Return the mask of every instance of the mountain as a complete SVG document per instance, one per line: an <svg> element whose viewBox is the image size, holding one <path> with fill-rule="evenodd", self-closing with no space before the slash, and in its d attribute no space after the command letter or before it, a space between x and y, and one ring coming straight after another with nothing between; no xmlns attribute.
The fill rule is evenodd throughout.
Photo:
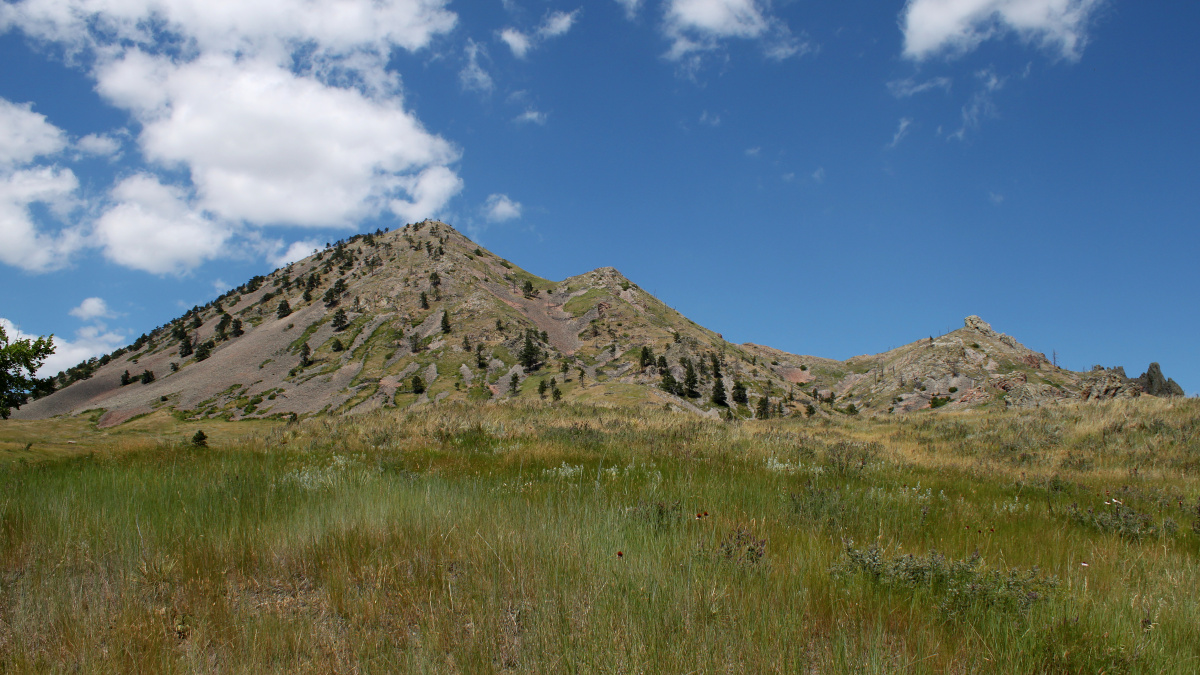
<svg viewBox="0 0 1200 675"><path fill-rule="evenodd" d="M145 335L126 348L76 366L56 377L57 391L22 406L13 417L34 418L101 410L103 427L164 408L184 417L225 416L231 418L369 410L383 406L407 407L445 399L502 400L515 397L609 404L665 406L704 415L810 415L906 412L940 406L1037 405L1060 401L1141 395L1146 386L1115 368L1080 374L1061 369L977 317L967 317L963 328L879 354L840 361L789 353L756 344L733 344L679 314L609 266L557 282L536 276L483 249L444 222L427 220L397 230L356 236L247 283ZM1155 363L1143 379L1169 394L1169 385ZM718 380L734 410L712 402Z"/></svg>

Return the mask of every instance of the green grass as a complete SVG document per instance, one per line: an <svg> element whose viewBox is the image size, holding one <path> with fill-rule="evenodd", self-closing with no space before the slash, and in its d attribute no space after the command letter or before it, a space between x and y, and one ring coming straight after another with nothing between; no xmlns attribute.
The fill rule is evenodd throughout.
<svg viewBox="0 0 1200 675"><path fill-rule="evenodd" d="M723 423L649 408L633 409L533 402L438 404L284 423L178 423L163 411L103 432L88 418L0 423L0 473L0 672L781 672L1194 672L1200 662L1200 566L1199 401L1146 401L1004 413L930 413L900 418ZM211 447L191 448L185 441L202 427ZM46 446L38 457L17 456L29 441Z"/></svg>

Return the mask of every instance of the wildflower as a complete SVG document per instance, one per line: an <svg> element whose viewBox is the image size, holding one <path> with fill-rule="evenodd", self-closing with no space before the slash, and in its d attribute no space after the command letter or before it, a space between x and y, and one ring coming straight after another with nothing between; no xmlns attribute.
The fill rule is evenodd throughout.
<svg viewBox="0 0 1200 675"><path fill-rule="evenodd" d="M624 557L623 556L623 552L622 551L618 551L617 553L617 557L620 558Z"/></svg>
<svg viewBox="0 0 1200 675"><path fill-rule="evenodd" d="M1082 567L1089 567L1089 564L1085 562L1082 562L1080 563Z"/></svg>

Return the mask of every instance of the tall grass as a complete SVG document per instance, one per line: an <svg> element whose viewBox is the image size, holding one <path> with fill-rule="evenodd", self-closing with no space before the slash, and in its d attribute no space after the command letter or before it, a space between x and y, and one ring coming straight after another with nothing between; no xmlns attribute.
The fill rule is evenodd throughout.
<svg viewBox="0 0 1200 675"><path fill-rule="evenodd" d="M437 405L410 414L382 411L362 416L317 418L204 449L168 442L149 449L106 449L100 436L93 453L59 460L0 465L0 671L271 672L1195 672L1200 666L1199 496L1194 463L1200 455L1200 404L1145 401L1008 413L937 414L902 419L725 423L657 411L561 406Z"/></svg>

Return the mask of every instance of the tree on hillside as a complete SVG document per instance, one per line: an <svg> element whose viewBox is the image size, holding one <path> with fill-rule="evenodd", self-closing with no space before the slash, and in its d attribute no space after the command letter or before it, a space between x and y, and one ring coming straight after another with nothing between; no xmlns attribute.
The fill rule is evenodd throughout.
<svg viewBox="0 0 1200 675"><path fill-rule="evenodd" d="M449 319L449 314L447 310L443 310L441 321L441 331L446 334L451 333L451 325Z"/></svg>
<svg viewBox="0 0 1200 675"><path fill-rule="evenodd" d="M519 356L519 361L524 369L528 371L536 370L540 363L541 351L533 341L529 332L526 332L524 344Z"/></svg>
<svg viewBox="0 0 1200 675"><path fill-rule="evenodd" d="M282 299L277 308L277 319L281 319L286 317L290 315L291 311L290 305L287 299Z"/></svg>
<svg viewBox="0 0 1200 675"><path fill-rule="evenodd" d="M683 394L689 398L698 398L700 394L697 388L698 382L696 371L692 362L690 359L682 360L685 367L685 375L683 385Z"/></svg>
<svg viewBox="0 0 1200 675"><path fill-rule="evenodd" d="M130 384L133 380L128 370L125 370L122 374L120 378L120 384L122 387Z"/></svg>
<svg viewBox="0 0 1200 675"><path fill-rule="evenodd" d="M532 283L530 280L526 280L523 285L522 289L524 297L531 298L535 296L536 292Z"/></svg>
<svg viewBox="0 0 1200 675"><path fill-rule="evenodd" d="M181 358L185 358L193 354L193 345L191 339L185 335L184 339L180 341L179 351L179 355Z"/></svg>
<svg viewBox="0 0 1200 675"><path fill-rule="evenodd" d="M420 395L426 391L426 387L422 379L419 375L414 375L411 380L412 390L413 394Z"/></svg>
<svg viewBox="0 0 1200 675"><path fill-rule="evenodd" d="M768 396L763 395L758 401L756 412L756 417L759 419L766 419L770 417L771 409Z"/></svg>
<svg viewBox="0 0 1200 675"><path fill-rule="evenodd" d="M660 385L663 390L674 395L679 395L681 392L681 388L669 369L662 369L661 381Z"/></svg>
<svg viewBox="0 0 1200 675"><path fill-rule="evenodd" d="M436 271L432 271L429 276L429 280L431 288L436 289L440 286L441 282L440 277Z"/></svg>
<svg viewBox="0 0 1200 675"><path fill-rule="evenodd" d="M727 407L728 403L726 396L726 392L721 377L716 377L711 396L712 403L718 406Z"/></svg>
<svg viewBox="0 0 1200 675"><path fill-rule="evenodd" d="M429 304L427 295L423 290L419 296L419 305L421 309L429 309Z"/></svg>
<svg viewBox="0 0 1200 675"><path fill-rule="evenodd" d="M643 370L649 366L654 365L655 360L652 348L649 346L643 346L640 353L639 362L640 368Z"/></svg>
<svg viewBox="0 0 1200 675"><path fill-rule="evenodd" d="M300 349L300 367L306 367L311 365L311 350L307 342L304 342Z"/></svg>
<svg viewBox="0 0 1200 675"><path fill-rule="evenodd" d="M544 378L539 381L537 392L540 398L545 398L548 387L547 381Z"/></svg>
<svg viewBox="0 0 1200 675"><path fill-rule="evenodd" d="M519 378L518 374L514 372L511 376L509 384L509 391L511 395L517 395L519 388Z"/></svg>
<svg viewBox="0 0 1200 675"><path fill-rule="evenodd" d="M735 380L732 389L732 399L735 404L748 405L748 397L746 387L742 382Z"/></svg>
<svg viewBox="0 0 1200 675"><path fill-rule="evenodd" d="M155 379L154 372L147 369L141 374L140 379L141 383L144 385L152 383Z"/></svg>
<svg viewBox="0 0 1200 675"><path fill-rule="evenodd" d="M349 324L346 313L344 309L339 308L332 318L331 323L333 329L340 332L346 328Z"/></svg>
<svg viewBox="0 0 1200 675"><path fill-rule="evenodd" d="M719 381L721 379L722 375L720 368L720 362L715 352L710 354L712 374L714 378Z"/></svg>
<svg viewBox="0 0 1200 675"><path fill-rule="evenodd" d="M197 345L195 354L197 361L202 361L210 357L215 344L210 340Z"/></svg>
<svg viewBox="0 0 1200 675"><path fill-rule="evenodd" d="M238 337L243 336L244 332L242 328L242 320L238 318L234 318L231 324L231 333L232 337Z"/></svg>

